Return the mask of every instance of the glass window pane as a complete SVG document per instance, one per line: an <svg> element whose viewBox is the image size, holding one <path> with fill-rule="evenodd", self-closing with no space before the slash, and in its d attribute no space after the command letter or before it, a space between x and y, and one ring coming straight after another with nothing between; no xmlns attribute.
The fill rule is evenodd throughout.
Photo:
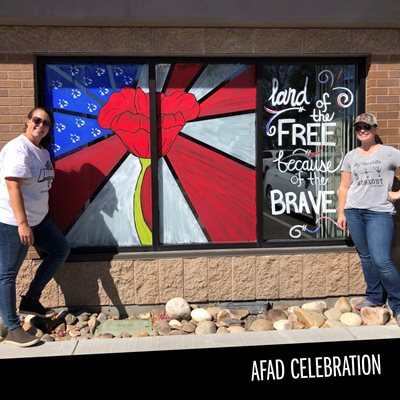
<svg viewBox="0 0 400 400"><path fill-rule="evenodd" d="M148 93L149 89L148 68L147 64L125 63L66 63L47 63L44 69L44 93L45 105L53 110L55 120L52 149L55 160L56 178L52 189L50 210L53 218L65 233L72 247L142 246L152 244L151 229L150 130Z"/></svg>
<svg viewBox="0 0 400 400"><path fill-rule="evenodd" d="M255 141L255 103L256 99L255 74L255 66L246 64L223 64L178 63L156 65L156 86L158 91L159 107L158 121L159 129L159 186L160 240L161 244L187 244L256 242Z"/></svg>
<svg viewBox="0 0 400 400"><path fill-rule="evenodd" d="M355 138L351 128L357 107L356 97L357 81L357 64L320 64L313 62L299 62L297 63L277 63L263 66L263 100L264 110L263 155L263 196L264 208L263 212L264 240L302 240L342 238L344 234L336 225L337 192L340 179L340 167L345 153L354 146Z"/></svg>

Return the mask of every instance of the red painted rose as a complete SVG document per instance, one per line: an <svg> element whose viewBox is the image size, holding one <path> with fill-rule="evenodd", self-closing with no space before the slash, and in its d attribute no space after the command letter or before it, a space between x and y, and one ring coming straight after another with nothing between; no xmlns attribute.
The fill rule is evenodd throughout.
<svg viewBox="0 0 400 400"><path fill-rule="evenodd" d="M142 89L122 88L120 92L112 94L107 102L102 108L99 113L98 120L100 127L107 129L111 129L118 134L121 139L133 154L141 158L150 158L150 120L149 93L144 93ZM161 116L160 121L161 127L158 131L158 152L159 156L165 155L171 147L176 137L185 125L187 121L195 119L199 115L200 107L194 95L181 91L176 91L169 95L161 93L160 97L161 111Z"/></svg>

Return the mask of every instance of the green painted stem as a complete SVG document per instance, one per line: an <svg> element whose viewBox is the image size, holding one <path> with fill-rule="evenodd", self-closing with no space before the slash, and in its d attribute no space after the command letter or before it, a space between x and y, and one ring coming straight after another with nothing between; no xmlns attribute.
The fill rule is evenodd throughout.
<svg viewBox="0 0 400 400"><path fill-rule="evenodd" d="M146 223L144 219L143 212L141 204L141 192L143 181L144 175L147 169L151 163L151 159L139 158L142 167L137 182L134 195L134 220L138 236L141 244L146 245L152 245L152 233Z"/></svg>

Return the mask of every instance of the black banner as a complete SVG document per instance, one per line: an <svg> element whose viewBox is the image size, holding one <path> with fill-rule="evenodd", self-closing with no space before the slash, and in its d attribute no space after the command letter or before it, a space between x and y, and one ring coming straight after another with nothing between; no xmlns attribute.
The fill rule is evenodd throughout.
<svg viewBox="0 0 400 400"><path fill-rule="evenodd" d="M398 375L398 370L390 365L396 365L400 355L400 339L385 339L383 340L369 340L256 346L140 352L29 358L1 359L0 364L3 379L24 375L24 384L36 384L45 378L46 387L61 380L68 381L74 386L91 387L90 377L106 384L125 383L127 388L131 386L143 388L147 386L159 392L171 393L175 389L210 389L215 393L225 393L234 392L241 388L256 389L279 385L304 385L354 383L368 382L369 384L394 382Z"/></svg>

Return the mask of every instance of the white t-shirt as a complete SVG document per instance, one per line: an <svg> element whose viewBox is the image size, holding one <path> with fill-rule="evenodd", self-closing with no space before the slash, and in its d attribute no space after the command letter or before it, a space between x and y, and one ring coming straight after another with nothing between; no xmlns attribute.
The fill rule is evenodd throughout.
<svg viewBox="0 0 400 400"><path fill-rule="evenodd" d="M342 164L341 171L351 172L352 181L346 199L345 209L353 208L358 209L366 209L378 212L388 212L395 215L395 208L393 203L388 200L388 192L392 190L393 181L396 169L400 167L400 151L390 146L384 145L380 145L373 154L365 156L360 155L358 147L346 154Z"/></svg>
<svg viewBox="0 0 400 400"><path fill-rule="evenodd" d="M8 192L5 181L6 177L22 178L21 190L22 192L28 224L32 226L38 225L44 218L48 212L48 192L54 178L54 170L51 162L49 153L46 149L35 146L26 136L22 134L9 142L4 146L0 153L0 222L11 225L18 225L11 206Z"/></svg>

